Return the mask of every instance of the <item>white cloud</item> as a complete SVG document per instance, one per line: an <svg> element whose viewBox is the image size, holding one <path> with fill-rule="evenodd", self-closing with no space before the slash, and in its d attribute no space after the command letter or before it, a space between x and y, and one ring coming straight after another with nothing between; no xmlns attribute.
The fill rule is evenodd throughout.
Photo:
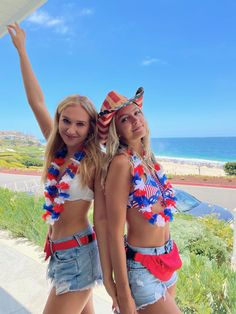
<svg viewBox="0 0 236 314"><path fill-rule="evenodd" d="M155 63L158 63L163 65L167 64L167 62L157 58L154 58L146 57L141 63L142 66L149 66Z"/></svg>
<svg viewBox="0 0 236 314"><path fill-rule="evenodd" d="M93 15L94 14L93 10L88 8L85 8L81 10L79 15L82 16L86 16Z"/></svg>
<svg viewBox="0 0 236 314"><path fill-rule="evenodd" d="M66 24L65 20L61 17L53 17L51 16L45 11L40 10L33 13L27 20L28 21L31 23L39 25L43 27L46 27L54 29L57 33L59 33L64 34L68 32L69 28Z"/></svg>

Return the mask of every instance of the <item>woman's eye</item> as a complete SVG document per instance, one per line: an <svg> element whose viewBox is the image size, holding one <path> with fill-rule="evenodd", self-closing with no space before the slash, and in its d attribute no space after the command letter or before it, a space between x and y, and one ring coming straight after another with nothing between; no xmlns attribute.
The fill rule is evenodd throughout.
<svg viewBox="0 0 236 314"><path fill-rule="evenodd" d="M137 115L141 113L142 113L141 110L138 109L135 113L135 115Z"/></svg>
<svg viewBox="0 0 236 314"><path fill-rule="evenodd" d="M127 121L128 119L128 117L125 117L121 119L121 123L123 123Z"/></svg>
<svg viewBox="0 0 236 314"><path fill-rule="evenodd" d="M68 119L64 118L63 121L65 124L69 124L70 122Z"/></svg>
<svg viewBox="0 0 236 314"><path fill-rule="evenodd" d="M85 125L83 122L79 122L78 121L77 126L82 127Z"/></svg>

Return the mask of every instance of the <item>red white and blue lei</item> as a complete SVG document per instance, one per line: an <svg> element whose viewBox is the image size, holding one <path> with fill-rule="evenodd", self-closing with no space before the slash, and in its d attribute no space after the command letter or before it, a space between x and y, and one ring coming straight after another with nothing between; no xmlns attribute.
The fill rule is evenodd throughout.
<svg viewBox="0 0 236 314"><path fill-rule="evenodd" d="M69 191L71 182L75 176L79 169L81 160L84 158L85 154L83 150L75 153L72 159L71 157L72 162L68 165L62 177L58 183L58 177L60 173L60 168L65 162L67 153L67 149L63 149L55 154L55 159L51 163L51 165L48 170L47 180L45 184L44 194L45 196L45 202L43 206L45 213L41 216L48 224L53 225L55 221L59 220L60 214L64 209L65 200L69 198Z"/></svg>
<svg viewBox="0 0 236 314"><path fill-rule="evenodd" d="M176 198L171 183L167 181L167 177L163 172L159 164L157 163L154 164L154 171L157 178L160 184L158 184L159 188L158 193L149 198L147 197L145 187L145 183L142 177L145 174L141 159L137 155L133 153L128 151L133 165L134 165L134 172L133 176L132 181L134 188L132 195L132 199L138 206L139 210L144 216L152 225L156 225L161 227L165 226L166 222L173 220L173 214L176 213ZM153 212L152 207L158 200L164 208L161 212L157 213Z"/></svg>

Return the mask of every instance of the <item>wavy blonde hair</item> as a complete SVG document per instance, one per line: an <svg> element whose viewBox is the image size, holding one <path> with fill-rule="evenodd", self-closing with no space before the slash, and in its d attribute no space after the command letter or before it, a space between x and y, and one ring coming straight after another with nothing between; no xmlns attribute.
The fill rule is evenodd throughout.
<svg viewBox="0 0 236 314"><path fill-rule="evenodd" d="M109 166L114 157L119 153L119 149L122 144L116 130L115 117L116 116L114 116L109 127L108 134L108 136L106 144L106 154L104 160L103 158L102 172L101 176L102 180L102 185L104 186ZM141 139L143 147L145 151L146 161L151 165L155 160L155 158L152 152L150 145L150 132L146 122L147 130L147 134ZM123 144L127 144L125 143L123 142Z"/></svg>
<svg viewBox="0 0 236 314"><path fill-rule="evenodd" d="M98 140L96 124L97 116L97 112L94 106L90 100L86 96L82 96L78 95L67 96L64 100L60 102L58 106L55 114L53 126L46 146L44 164L42 176L42 180L45 182L47 178L48 169L51 163L54 158L57 151L65 147L65 144L61 137L59 133L59 119L61 114L63 110L69 106L74 105L80 105L89 114L90 120L90 126L87 138L84 144L85 157L81 162L79 171L81 174L81 182L83 186L88 185L94 173L94 169L96 175L99 175L101 168L101 158L102 156Z"/></svg>

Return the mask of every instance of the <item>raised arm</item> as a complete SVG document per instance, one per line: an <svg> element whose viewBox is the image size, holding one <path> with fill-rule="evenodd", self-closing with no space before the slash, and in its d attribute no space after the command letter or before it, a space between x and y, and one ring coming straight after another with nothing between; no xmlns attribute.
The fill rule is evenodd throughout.
<svg viewBox="0 0 236 314"><path fill-rule="evenodd" d="M132 314L136 313L135 303L131 295L131 293L128 280L126 262L126 255L124 245L124 229L126 221L126 216L128 196L130 188L130 165L126 156L122 155L118 155L113 160L110 166L106 182L105 196L108 221L108 234L111 256L117 289L118 301L121 314Z"/></svg>
<svg viewBox="0 0 236 314"><path fill-rule="evenodd" d="M25 89L28 101L37 120L45 139L49 139L48 138L52 129L52 120L46 107L43 94L39 84L34 73L27 54L25 46L25 33L23 29L21 29L17 23L8 25L8 31L11 37L12 41L18 52L19 57L20 61L21 71Z"/></svg>

